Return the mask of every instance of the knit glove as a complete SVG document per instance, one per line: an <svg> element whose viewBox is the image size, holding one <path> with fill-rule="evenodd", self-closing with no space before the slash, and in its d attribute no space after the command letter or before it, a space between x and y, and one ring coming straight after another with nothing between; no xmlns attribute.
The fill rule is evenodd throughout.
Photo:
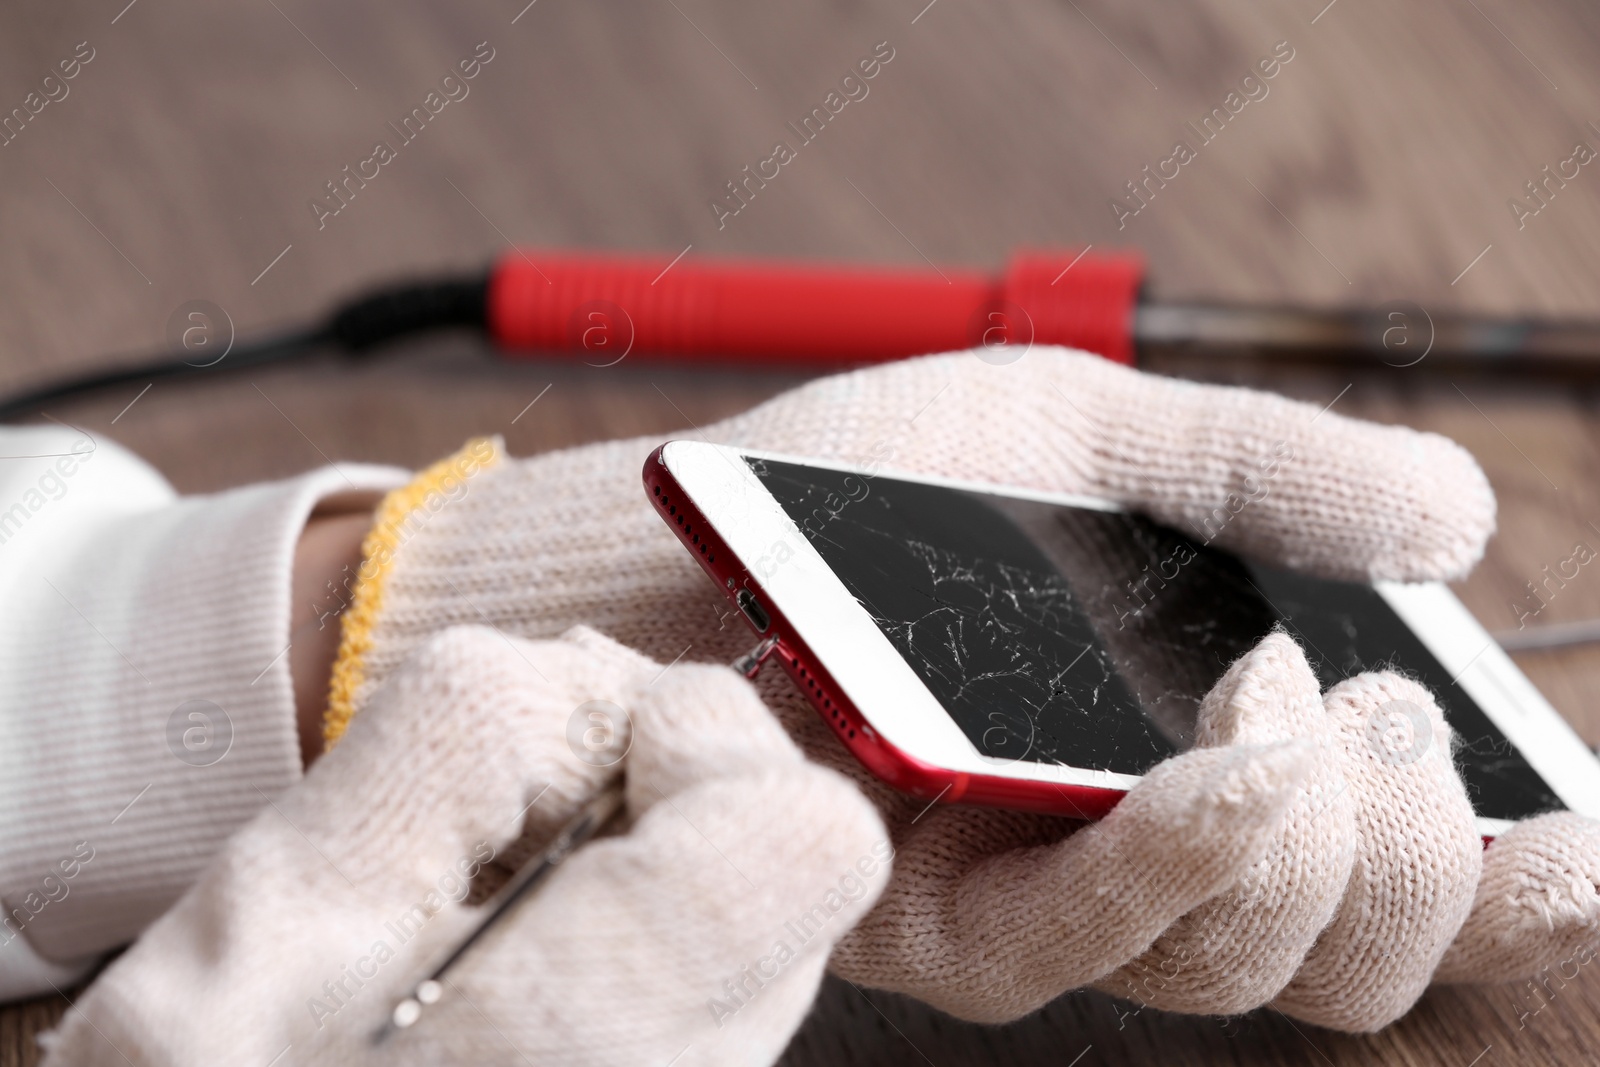
<svg viewBox="0 0 1600 1067"><path fill-rule="evenodd" d="M1377 1029L1406 1011L1435 973L1445 981L1515 981L1600 940L1600 845L1592 823L1562 815L1516 827L1483 854L1450 761L1443 724L1428 693L1396 676L1363 676L1321 697L1291 641L1262 647L1207 704L1210 743L1269 738L1310 755L1267 757L1251 774L1158 768L1147 783L1099 824L974 808L932 808L865 774L784 674L766 671L761 696L810 758L852 777L879 808L898 850L892 882L873 914L838 946L832 967L845 978L915 995L966 1019L1007 1021L1087 982L1185 1011L1241 1011L1268 1001L1313 1022L1354 1031ZM1344 579L1448 580L1471 569L1494 526L1494 496L1467 452L1440 436L1346 419L1336 412L1262 393L1162 379L1068 350L1036 348L1006 367L963 353L913 360L816 381L694 435L717 442L895 470L1108 498L1193 535L1269 563ZM582 621L661 661L730 660L754 640L646 501L639 476L656 437L593 445L518 461L503 460L489 441L423 475L382 507L344 636L327 726L334 738L413 646L446 625L479 621L525 637L550 636ZM1422 708L1439 744L1409 764L1376 757L1364 725L1397 699Z"/></svg>
<svg viewBox="0 0 1600 1067"><path fill-rule="evenodd" d="M840 776L805 761L744 680L726 668L688 664L664 669L587 630L537 644L466 626L430 638L379 689L343 743L236 835L183 898L90 988L50 1043L49 1066L337 1065L773 1063L814 999L832 944L870 907L887 878L888 840L874 809ZM443 997L415 1025L375 1044L373 1037L440 950L458 942L470 926L469 888L528 826L527 842L550 838L613 769L602 765L625 750L627 830L576 850L524 903L502 917L447 976ZM594 701L612 702L613 744L585 743Z"/></svg>

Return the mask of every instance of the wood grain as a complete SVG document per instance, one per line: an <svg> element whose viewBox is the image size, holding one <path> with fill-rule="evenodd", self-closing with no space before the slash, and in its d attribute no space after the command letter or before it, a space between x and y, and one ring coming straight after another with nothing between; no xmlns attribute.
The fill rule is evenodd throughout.
<svg viewBox="0 0 1600 1067"><path fill-rule="evenodd" d="M1575 0L1530 7L1504 1L1214 0L1157 9L1108 0L739 4L726 0L589 4L346 2L66 2L0 15L0 115L84 40L95 56L0 155L0 389L7 390L160 349L171 312L192 298L221 304L243 334L318 314L337 296L392 276L482 265L509 241L553 245L996 265L1018 244L1124 245L1148 255L1154 297L1337 304L1413 299L1426 308L1593 314L1600 240L1600 171L1586 166L1520 228L1506 201L1581 141L1600 145L1595 66L1600 10ZM478 432L502 432L520 454L625 434L668 433L738 410L799 380L800 375L651 366L634 360L606 370L544 362L505 364L465 338L420 341L378 364L322 363L201 383L115 391L52 412L132 445L189 492L282 475L335 458L421 464ZM1600 1042L1600 982L1589 968L1561 988L1434 989L1405 1020L1376 1037L1336 1036L1265 1011L1231 1021L1170 1016L1091 993L1072 994L1012 1027L973 1027L899 998L830 981L785 1063L870 1064L1470 1064L1587 1062ZM1167 366L1162 369L1269 386L1355 414L1447 432L1480 457L1501 499L1500 534L1460 595L1491 629L1511 627L1522 586L1600 525L1600 423L1592 390L1481 378L1450 381L1421 367L1387 376ZM707 203L880 40L896 50L870 90L721 230ZM321 230L308 204L482 40L496 51L473 85ZM1121 228L1109 203L1282 40L1295 54L1255 100ZM1518 660L1591 744L1600 741L1600 653L1581 648ZM66 1009L59 999L0 1011L0 1067L37 1061L33 1035ZM1534 621L1563 621L1600 615L1600 572L1583 571Z"/></svg>

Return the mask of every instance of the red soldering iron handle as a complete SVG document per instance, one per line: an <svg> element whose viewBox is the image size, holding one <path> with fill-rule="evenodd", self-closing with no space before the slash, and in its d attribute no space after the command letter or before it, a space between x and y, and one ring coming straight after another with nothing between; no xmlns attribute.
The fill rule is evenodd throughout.
<svg viewBox="0 0 1600 1067"><path fill-rule="evenodd" d="M870 268L854 265L636 255L612 256L528 250L508 252L493 268L488 293L488 325L495 342L512 351L570 351L592 365L607 365L628 356L775 364L849 365L980 346L1059 344L1090 350L1122 363L1133 362L1132 322L1144 265L1132 254L1093 256L1073 251L1019 253L1000 277L959 269Z"/></svg>

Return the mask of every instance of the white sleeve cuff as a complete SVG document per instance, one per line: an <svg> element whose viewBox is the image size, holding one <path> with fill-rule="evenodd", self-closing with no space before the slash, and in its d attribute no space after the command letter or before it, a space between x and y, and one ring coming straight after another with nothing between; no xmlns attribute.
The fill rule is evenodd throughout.
<svg viewBox="0 0 1600 1067"><path fill-rule="evenodd" d="M176 901L227 837L302 774L287 653L293 559L300 533L314 508L341 495L360 494L372 502L410 476L395 469L342 463L289 480L139 507L77 512L9 576L5 609L0 615L0 968L0 989L11 989L8 955L28 946L44 960L73 962L128 942ZM18 953L15 978L30 973Z"/></svg>

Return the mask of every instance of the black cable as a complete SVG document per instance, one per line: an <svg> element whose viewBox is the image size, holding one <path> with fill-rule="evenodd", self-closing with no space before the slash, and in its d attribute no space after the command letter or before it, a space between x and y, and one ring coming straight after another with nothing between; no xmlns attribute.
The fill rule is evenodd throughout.
<svg viewBox="0 0 1600 1067"><path fill-rule="evenodd" d="M402 336L428 330L455 327L486 328L487 275L477 277L388 287L348 303L335 312L327 327L327 337L350 352L359 353Z"/></svg>
<svg viewBox="0 0 1600 1067"><path fill-rule="evenodd" d="M231 370L290 360L296 357L309 354L329 338L325 330L307 330L232 348L224 359L212 365L200 365L170 360L64 379L23 394L0 400L0 422L38 413L46 405L87 393L136 382L197 375L216 366Z"/></svg>
<svg viewBox="0 0 1600 1067"><path fill-rule="evenodd" d="M75 376L0 400L0 422L37 413L45 405L108 388L159 379L193 377L210 372L227 372L308 358L327 345L358 355L403 336L434 329L461 327L486 328L487 275L470 278L406 284L384 288L339 307L324 326L293 331L230 348L224 357L204 365L169 358L130 367Z"/></svg>

